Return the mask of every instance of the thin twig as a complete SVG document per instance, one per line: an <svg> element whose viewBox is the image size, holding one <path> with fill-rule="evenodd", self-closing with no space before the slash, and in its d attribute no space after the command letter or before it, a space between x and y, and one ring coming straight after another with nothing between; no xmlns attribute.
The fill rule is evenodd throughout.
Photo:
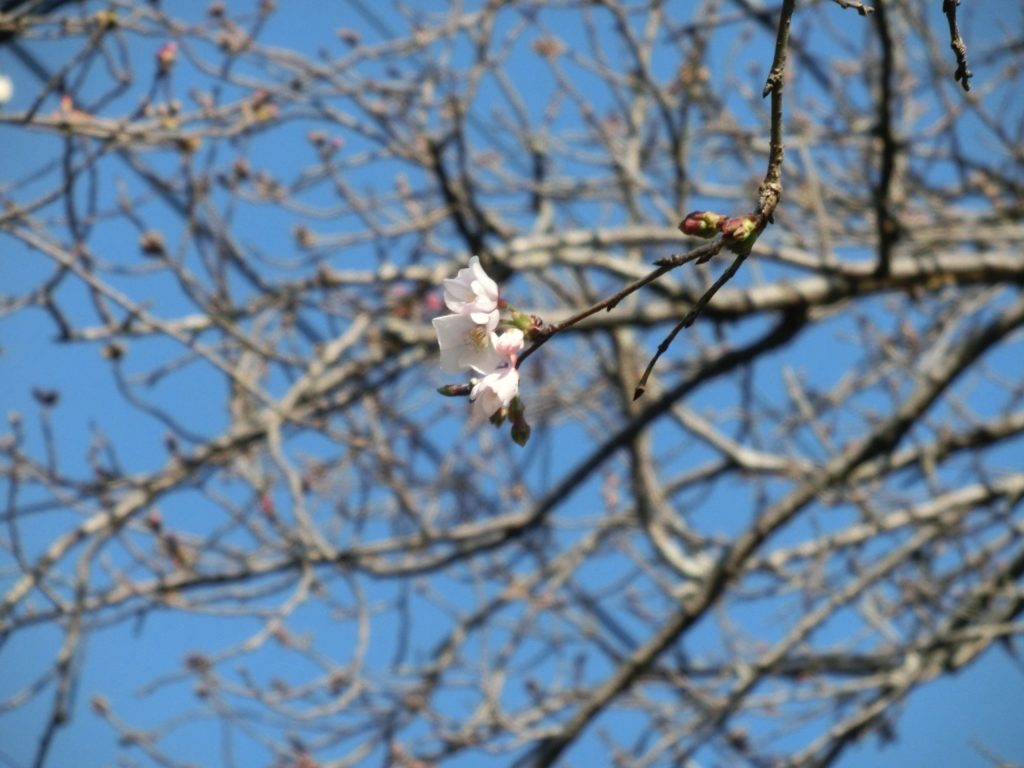
<svg viewBox="0 0 1024 768"><path fill-rule="evenodd" d="M795 0L784 0L780 15L773 64L762 93L763 97L771 96L771 117L769 159L767 172L759 191L759 209L762 216L770 223L782 194L781 171L784 155L782 128L784 78L791 20L795 5Z"/></svg>
<svg viewBox="0 0 1024 768"><path fill-rule="evenodd" d="M704 308L723 285L734 276L743 262L749 254L749 250L742 250L724 272L715 282L698 300L691 309L676 325L660 344L655 354L649 362L634 391L633 400L637 400L644 394L649 377L653 370L656 363L663 353L669 348L675 337L683 328L690 327Z"/></svg>
<svg viewBox="0 0 1024 768"><path fill-rule="evenodd" d="M679 255L675 255L656 261L657 268L647 275L629 284L613 295L573 315L562 322L541 328L537 333L532 345L517 358L517 369L535 351L558 333L577 324L586 318L602 310L610 311L623 299L644 286L656 280L666 273L677 267L695 261L702 264L721 251L723 245L720 239L708 244Z"/></svg>
<svg viewBox="0 0 1024 768"><path fill-rule="evenodd" d="M855 0L832 0L843 9L853 9L857 11L859 15L864 16L874 12L875 8L867 6L860 2L856 2Z"/></svg>
<svg viewBox="0 0 1024 768"><path fill-rule="evenodd" d="M877 134L881 142L881 151L879 159L879 178L873 194L876 226L878 234L878 256L877 274L884 276L889 273L893 249L900 235L900 226L890 210L892 186L898 151L898 143L894 134L893 106L896 99L894 94L895 60L895 46L884 4L880 4L874 20L881 48L880 91L878 102L878 121Z"/></svg>
<svg viewBox="0 0 1024 768"><path fill-rule="evenodd" d="M716 281L701 297L659 345L658 349L648 364L634 391L633 400L638 399L644 394L647 382L657 362L681 330L693 324L699 314L721 287L732 278L748 255L754 243L767 224L773 221L773 214L781 198L782 191L781 172L784 156L782 133L783 104L782 97L791 20L795 7L795 0L784 0L780 15L772 66L763 90L763 97L771 96L770 141L768 166L765 177L759 189L759 208L755 216L758 220L756 231L745 243L732 245L737 257ZM724 245L721 239L717 242L719 250Z"/></svg>
<svg viewBox="0 0 1024 768"><path fill-rule="evenodd" d="M960 0L943 0L943 12L946 16L949 25L950 45L956 56L957 68L954 74L955 80L961 83L962 88L966 92L970 90L969 79L974 76L968 66L967 57L967 48L959 32L956 15Z"/></svg>

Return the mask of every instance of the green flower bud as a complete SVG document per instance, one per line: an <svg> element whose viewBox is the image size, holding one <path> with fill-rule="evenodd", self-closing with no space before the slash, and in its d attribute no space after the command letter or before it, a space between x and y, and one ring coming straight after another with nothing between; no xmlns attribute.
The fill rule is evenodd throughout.
<svg viewBox="0 0 1024 768"><path fill-rule="evenodd" d="M525 407L520 397L517 395L511 402L508 409L509 417L512 421L511 434L513 441L520 446L524 446L529 439L531 433L531 429L525 418Z"/></svg>
<svg viewBox="0 0 1024 768"><path fill-rule="evenodd" d="M469 396L472 388L471 384L449 384L437 388L437 392L442 395L448 397L460 397Z"/></svg>
<svg viewBox="0 0 1024 768"><path fill-rule="evenodd" d="M509 321L513 327L518 329L524 332L524 334L528 331L531 325L531 316L525 313L510 308Z"/></svg>
<svg viewBox="0 0 1024 768"><path fill-rule="evenodd" d="M513 421L511 429L511 436L514 442L520 446L525 446L531 434L531 428L525 419Z"/></svg>

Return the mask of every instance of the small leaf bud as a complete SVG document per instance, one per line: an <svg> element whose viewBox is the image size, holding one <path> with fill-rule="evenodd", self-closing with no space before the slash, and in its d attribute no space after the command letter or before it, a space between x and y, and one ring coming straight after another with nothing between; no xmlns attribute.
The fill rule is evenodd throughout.
<svg viewBox="0 0 1024 768"><path fill-rule="evenodd" d="M442 395L448 397L460 397L469 396L472 389L471 384L449 384L437 388L437 392Z"/></svg>

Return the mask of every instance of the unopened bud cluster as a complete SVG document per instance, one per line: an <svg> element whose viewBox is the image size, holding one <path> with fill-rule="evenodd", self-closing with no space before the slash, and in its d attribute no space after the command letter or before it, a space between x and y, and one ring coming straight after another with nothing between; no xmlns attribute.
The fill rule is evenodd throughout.
<svg viewBox="0 0 1024 768"><path fill-rule="evenodd" d="M708 239L712 238L721 233L724 241L732 249L749 247L755 242L763 227L763 218L756 214L750 214L728 217L713 211L694 211L687 214L679 226L680 231L687 235Z"/></svg>

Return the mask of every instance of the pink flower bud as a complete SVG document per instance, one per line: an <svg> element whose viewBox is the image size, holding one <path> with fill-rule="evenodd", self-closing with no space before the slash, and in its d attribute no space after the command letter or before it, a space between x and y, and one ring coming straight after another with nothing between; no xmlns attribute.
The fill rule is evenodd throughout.
<svg viewBox="0 0 1024 768"><path fill-rule="evenodd" d="M496 352L502 356L514 360L516 355L524 347L524 335L523 331L517 328L513 328L504 332L499 336L493 335L493 344Z"/></svg>
<svg viewBox="0 0 1024 768"><path fill-rule="evenodd" d="M728 218L722 223L721 228L724 238L731 243L745 243L753 237L759 232L759 217L752 215L746 215Z"/></svg>
<svg viewBox="0 0 1024 768"><path fill-rule="evenodd" d="M176 41L169 41L159 48L156 55L157 66L159 74L164 75L170 71L176 61L177 45Z"/></svg>
<svg viewBox="0 0 1024 768"><path fill-rule="evenodd" d="M678 227L684 234L704 238L712 238L721 227L726 217L720 214L709 211L694 211L687 214Z"/></svg>

